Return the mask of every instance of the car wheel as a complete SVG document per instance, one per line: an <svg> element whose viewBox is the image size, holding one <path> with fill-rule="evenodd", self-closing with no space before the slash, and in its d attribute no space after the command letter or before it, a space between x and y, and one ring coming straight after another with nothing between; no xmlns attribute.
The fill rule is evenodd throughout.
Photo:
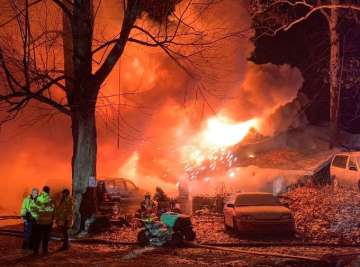
<svg viewBox="0 0 360 267"><path fill-rule="evenodd" d="M196 237L196 233L193 231L192 227L186 227L188 228L184 229L183 234L184 236L186 241L194 241Z"/></svg>
<svg viewBox="0 0 360 267"><path fill-rule="evenodd" d="M338 179L334 176L332 176L332 187L333 191L335 191L339 188L339 184Z"/></svg>
<svg viewBox="0 0 360 267"><path fill-rule="evenodd" d="M171 247L178 247L183 245L184 241L183 236L182 237L181 233L176 232L172 235L171 240L168 241L167 245Z"/></svg>
<svg viewBox="0 0 360 267"><path fill-rule="evenodd" d="M149 240L146 234L146 229L145 231L144 229L140 231L137 236L137 240L139 245L141 246L145 246L149 245Z"/></svg>
<svg viewBox="0 0 360 267"><path fill-rule="evenodd" d="M224 218L224 222L223 220L224 226L224 231L226 232L231 231L231 227L230 226L226 224L225 215Z"/></svg>
<svg viewBox="0 0 360 267"><path fill-rule="evenodd" d="M236 234L238 231L238 227L237 226L235 217L233 217L233 229L232 229Z"/></svg>
<svg viewBox="0 0 360 267"><path fill-rule="evenodd" d="M232 230L232 228L228 225L224 223L224 228L225 232L228 232Z"/></svg>

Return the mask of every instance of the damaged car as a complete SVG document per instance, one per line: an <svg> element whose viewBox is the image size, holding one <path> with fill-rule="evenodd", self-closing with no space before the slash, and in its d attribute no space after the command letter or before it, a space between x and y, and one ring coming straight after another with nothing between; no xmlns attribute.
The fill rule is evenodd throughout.
<svg viewBox="0 0 360 267"><path fill-rule="evenodd" d="M249 192L247 193L238 193L231 196L224 206L224 223L227 230L232 230L237 233L253 235L254 234L270 234L293 235L295 232L294 219L290 209L286 207L279 201L278 197L274 196L270 193L260 192Z"/></svg>

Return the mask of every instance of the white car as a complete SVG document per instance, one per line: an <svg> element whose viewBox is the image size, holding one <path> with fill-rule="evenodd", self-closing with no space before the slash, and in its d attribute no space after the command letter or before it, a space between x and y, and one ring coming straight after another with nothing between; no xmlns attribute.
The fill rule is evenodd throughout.
<svg viewBox="0 0 360 267"><path fill-rule="evenodd" d="M294 219L290 209L281 204L278 198L269 193L261 192L248 192L244 193L238 193L233 195L227 202L224 207L224 223L226 229L231 229L237 233L246 234L266 234L289 235L293 235L295 231Z"/></svg>
<svg viewBox="0 0 360 267"><path fill-rule="evenodd" d="M343 152L335 155L332 160L330 168L330 175L333 187L335 188L339 187L344 187L356 189L360 189L360 152Z"/></svg>

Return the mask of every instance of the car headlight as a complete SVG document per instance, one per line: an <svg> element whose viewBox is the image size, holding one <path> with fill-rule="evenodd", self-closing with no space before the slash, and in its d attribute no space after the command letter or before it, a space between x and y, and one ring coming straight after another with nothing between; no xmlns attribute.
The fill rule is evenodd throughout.
<svg viewBox="0 0 360 267"><path fill-rule="evenodd" d="M239 218L239 220L254 220L254 217L250 215L240 215Z"/></svg>

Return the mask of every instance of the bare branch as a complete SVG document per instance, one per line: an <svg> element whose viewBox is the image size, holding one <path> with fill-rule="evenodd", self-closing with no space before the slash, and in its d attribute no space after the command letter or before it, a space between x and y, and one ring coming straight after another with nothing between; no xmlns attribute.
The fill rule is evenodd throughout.
<svg viewBox="0 0 360 267"><path fill-rule="evenodd" d="M282 25L274 29L269 32L263 33L266 35L275 36L278 32L283 31L287 31L296 25L308 19L312 15L318 11L320 11L328 20L328 15L324 10L344 9L358 11L360 11L360 6L355 4L325 4L313 5L305 1L297 1L281 0L277 0L270 4L265 9L261 9L253 13L253 17L263 14L267 13L272 8L276 6L283 5L287 5L293 7L302 6L308 9L305 15L301 16L300 17Z"/></svg>
<svg viewBox="0 0 360 267"><path fill-rule="evenodd" d="M60 0L52 0L57 6L61 8L61 9L64 13L65 14L71 19L72 18L72 14L69 8ZM69 1L66 1L68 5L72 5L73 4Z"/></svg>

